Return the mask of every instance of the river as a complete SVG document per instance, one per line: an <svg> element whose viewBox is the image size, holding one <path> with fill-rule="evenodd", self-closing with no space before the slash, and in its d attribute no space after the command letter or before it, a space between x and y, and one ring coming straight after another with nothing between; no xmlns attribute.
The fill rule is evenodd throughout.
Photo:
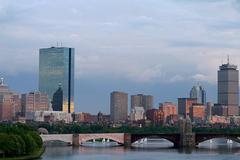
<svg viewBox="0 0 240 160"><path fill-rule="evenodd" d="M167 147L172 145L168 143L154 143L142 144L136 145L137 147L127 149L121 146L115 147L81 147L73 148L68 146L54 147L47 147L45 152L42 157L43 160L240 160L240 144L235 143L231 144L224 144L204 142L197 149L189 150L177 149L169 148Z"/></svg>

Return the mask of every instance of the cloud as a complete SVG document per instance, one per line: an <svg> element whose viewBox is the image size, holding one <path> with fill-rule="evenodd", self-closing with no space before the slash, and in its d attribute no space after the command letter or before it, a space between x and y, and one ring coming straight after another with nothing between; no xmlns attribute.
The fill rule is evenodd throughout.
<svg viewBox="0 0 240 160"><path fill-rule="evenodd" d="M202 1L154 0L132 1L126 0L118 1L104 0L100 1L70 0L67 4L63 1L49 1L43 0L39 1L35 0L31 1L0 1L0 41L1 61L0 65L2 72L10 72L13 74L20 72L37 72L38 56L38 49L42 47L49 47L57 42L62 41L64 45L76 48L76 75L78 79L85 77L121 77L139 83L159 83L169 81L173 83L186 80L202 80L212 83L216 82L216 72L222 60L229 52L234 58L233 63L239 65L239 55L240 49L239 45L240 31L238 28L240 19L239 4L237 1ZM34 59L29 62L29 58ZM10 61L13 63L3 63Z"/></svg>
<svg viewBox="0 0 240 160"><path fill-rule="evenodd" d="M183 81L184 79L185 78L180 75L176 75L174 76L169 79L169 82L173 83Z"/></svg>

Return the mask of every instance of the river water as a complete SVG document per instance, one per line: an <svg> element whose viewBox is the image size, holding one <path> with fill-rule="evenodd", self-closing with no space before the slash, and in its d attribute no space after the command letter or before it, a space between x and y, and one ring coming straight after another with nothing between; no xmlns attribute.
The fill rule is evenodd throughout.
<svg viewBox="0 0 240 160"><path fill-rule="evenodd" d="M121 146L115 147L83 147L73 148L68 146L54 147L47 147L45 152L42 157L43 160L240 160L240 144L235 143L231 144L221 143L213 143L205 142L200 145L199 148L191 150L176 149L170 148L171 144L169 143L151 143L144 144L139 144L135 145L135 147L127 149Z"/></svg>

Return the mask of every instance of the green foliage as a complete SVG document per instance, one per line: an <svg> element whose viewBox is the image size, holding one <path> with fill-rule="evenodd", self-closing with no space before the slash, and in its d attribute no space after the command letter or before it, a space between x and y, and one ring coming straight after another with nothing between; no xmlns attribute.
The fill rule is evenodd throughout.
<svg viewBox="0 0 240 160"><path fill-rule="evenodd" d="M26 125L22 124L14 124L8 125L4 124L0 124L0 150L8 157L25 155L30 154L42 148L43 143L42 142L41 138L38 134L37 132L36 132L30 127Z"/></svg>

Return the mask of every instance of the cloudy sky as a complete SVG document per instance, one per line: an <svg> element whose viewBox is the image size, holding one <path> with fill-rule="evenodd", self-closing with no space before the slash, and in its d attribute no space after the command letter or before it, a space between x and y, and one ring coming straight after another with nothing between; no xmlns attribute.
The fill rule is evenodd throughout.
<svg viewBox="0 0 240 160"><path fill-rule="evenodd" d="M81 111L95 113L99 111L109 114L109 93L114 90L124 91L130 94L144 93L154 95L156 107L158 102L169 101L176 102L176 97L186 97L193 84L200 82L206 89L209 101L216 102L216 78L218 66L222 63L226 63L226 58L229 53L231 62L240 66L240 0L234 0L108 0L13 0L0 0L0 76L3 76L12 90L22 93L38 89L38 56L39 48L54 46L59 42L68 47L74 47L76 51L75 68L76 75L75 80L75 95L76 111Z"/></svg>

